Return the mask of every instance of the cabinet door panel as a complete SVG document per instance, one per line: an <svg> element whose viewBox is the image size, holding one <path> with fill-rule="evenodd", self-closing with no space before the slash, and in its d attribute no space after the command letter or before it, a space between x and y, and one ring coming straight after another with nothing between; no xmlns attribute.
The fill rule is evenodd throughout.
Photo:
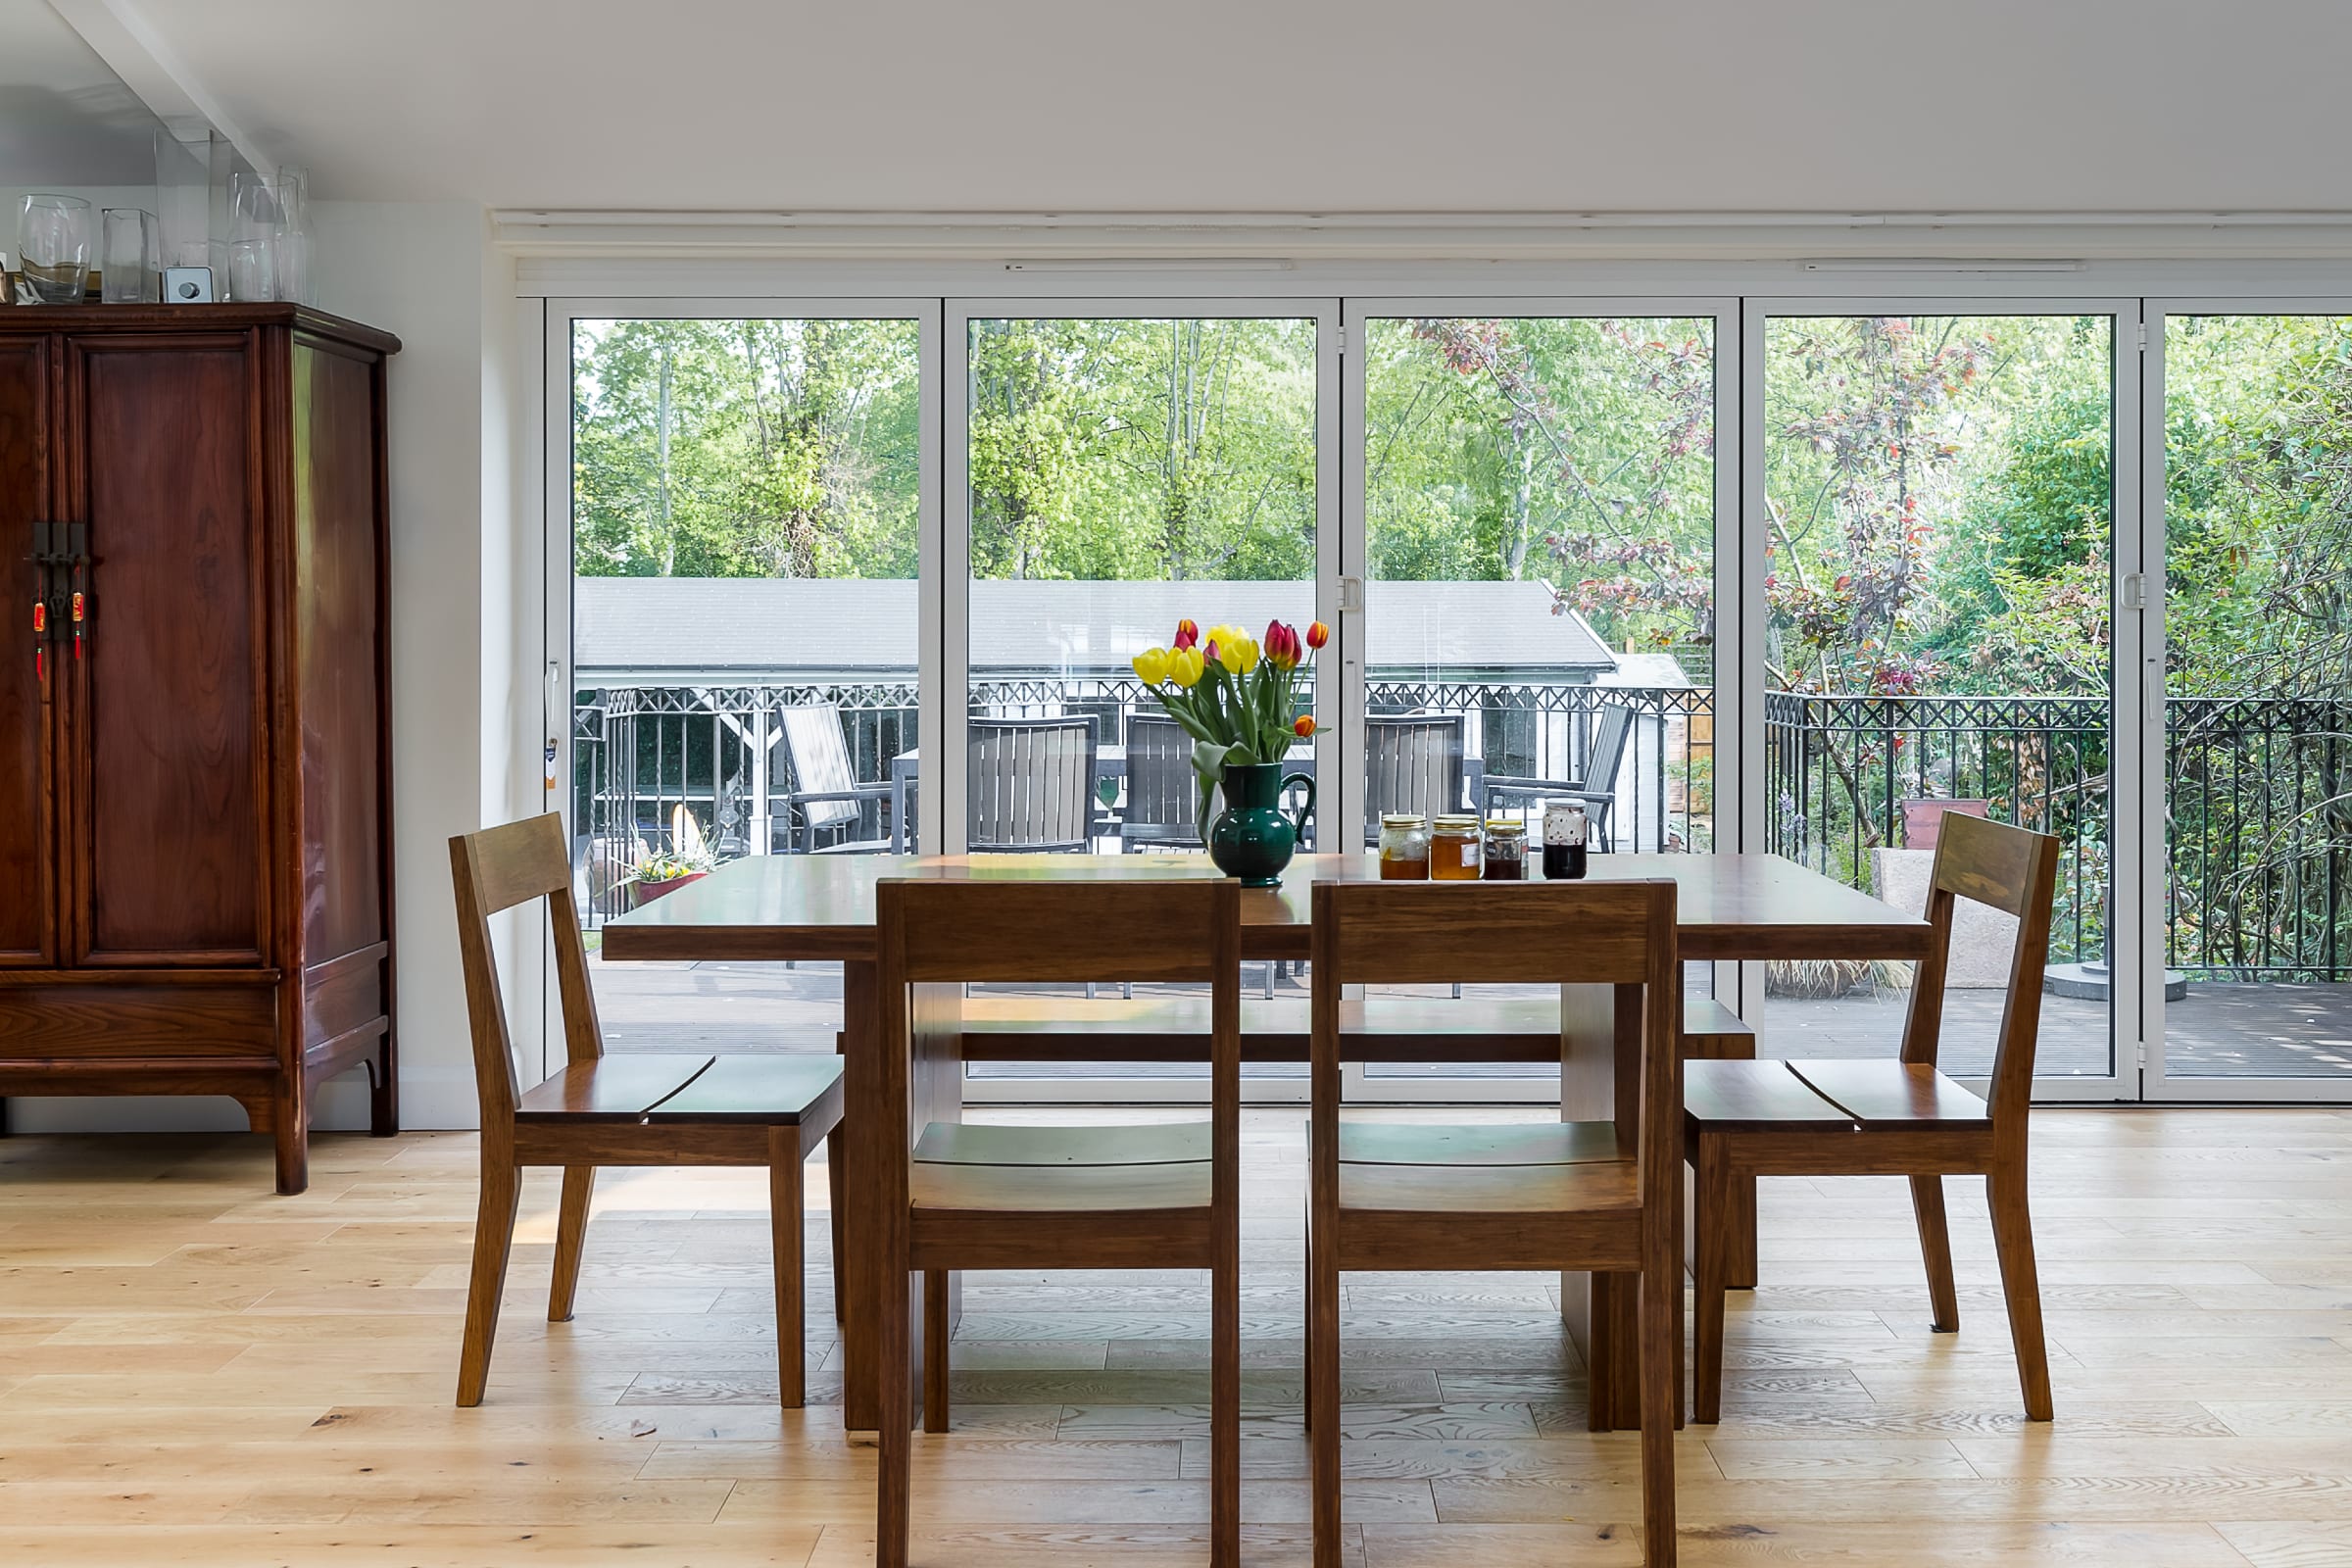
<svg viewBox="0 0 2352 1568"><path fill-rule="evenodd" d="M94 606L85 656L75 662L74 814L79 846L74 910L77 958L90 963L258 964L270 948L265 846L266 663L251 358L242 339L86 339L71 345L82 517L89 522Z"/></svg>
<svg viewBox="0 0 2352 1568"><path fill-rule="evenodd" d="M30 558L33 524L59 515L48 450L52 435L49 339L0 337L0 966L43 965L55 961L56 894L51 783L52 708L36 675L30 621L40 576Z"/></svg>

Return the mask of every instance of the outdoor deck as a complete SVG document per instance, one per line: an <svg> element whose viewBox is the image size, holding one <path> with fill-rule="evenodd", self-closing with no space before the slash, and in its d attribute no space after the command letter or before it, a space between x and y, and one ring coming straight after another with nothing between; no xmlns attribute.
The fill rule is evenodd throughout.
<svg viewBox="0 0 2352 1568"><path fill-rule="evenodd" d="M592 966L601 1016L610 1049L831 1051L840 1022L841 985L838 965L762 963L606 964L598 959ZM2293 1077L2329 1080L2319 1096L2339 1099L2352 1091L2352 985L2239 984L2197 982L2167 1017L2171 1076L2233 1079ZM1830 1001L1771 1000L1764 1025L1764 1054L1790 1057L1865 1055L1893 1051L1908 996L1895 990ZM2107 1072L2110 1030L2104 1004L2045 996L2038 1070L2045 1077ZM1998 991L1958 991L1948 996L1942 1059L1948 1070L1966 1074L1986 1071L2001 1002ZM990 1077L1105 1076L1101 1068L1006 1064L986 1069ZM1527 1068L1468 1068L1466 1076L1525 1075ZM1298 979L1288 975L1276 983L1280 994L1304 995ZM1249 985L1259 985L1260 968L1246 969ZM1424 1077L1421 1069L1396 1068L1388 1073Z"/></svg>

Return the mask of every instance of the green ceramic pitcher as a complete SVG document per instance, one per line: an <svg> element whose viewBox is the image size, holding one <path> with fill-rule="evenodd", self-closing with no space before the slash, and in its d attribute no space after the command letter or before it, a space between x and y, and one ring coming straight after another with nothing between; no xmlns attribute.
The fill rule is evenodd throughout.
<svg viewBox="0 0 2352 1568"><path fill-rule="evenodd" d="M1219 869L1252 887L1277 886L1300 840L1315 805L1315 779L1304 773L1284 774L1282 762L1227 766L1223 769L1221 786L1225 805L1206 835L1210 858ZM1304 785L1306 799L1294 817L1285 814L1279 804L1284 790L1294 781Z"/></svg>

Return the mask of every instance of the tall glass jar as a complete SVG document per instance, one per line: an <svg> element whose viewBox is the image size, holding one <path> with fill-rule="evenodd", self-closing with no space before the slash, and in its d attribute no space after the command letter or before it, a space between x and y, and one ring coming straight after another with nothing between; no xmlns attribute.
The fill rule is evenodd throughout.
<svg viewBox="0 0 2352 1568"><path fill-rule="evenodd" d="M1481 822L1479 816L1468 814L1446 814L1436 817L1431 839L1430 875L1433 880L1477 880L1481 874Z"/></svg>
<svg viewBox="0 0 2352 1568"><path fill-rule="evenodd" d="M1431 840L1426 818L1415 813L1395 813L1382 815L1379 849L1380 875L1383 880L1427 880L1430 875Z"/></svg>

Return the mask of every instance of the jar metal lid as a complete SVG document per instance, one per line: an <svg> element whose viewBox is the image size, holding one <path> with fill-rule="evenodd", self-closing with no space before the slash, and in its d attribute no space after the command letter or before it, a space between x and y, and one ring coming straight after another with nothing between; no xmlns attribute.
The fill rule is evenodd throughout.
<svg viewBox="0 0 2352 1568"><path fill-rule="evenodd" d="M1481 818L1473 814L1463 813L1446 813L1436 817L1435 824L1438 829L1466 832L1478 830Z"/></svg>
<svg viewBox="0 0 2352 1568"><path fill-rule="evenodd" d="M1384 813L1380 818L1383 828L1417 828L1424 825L1425 819L1422 815L1415 813Z"/></svg>
<svg viewBox="0 0 2352 1568"><path fill-rule="evenodd" d="M1526 823L1515 817L1488 817L1485 823L1486 831L1491 834L1501 834L1506 835L1517 834L1524 835L1527 831Z"/></svg>

